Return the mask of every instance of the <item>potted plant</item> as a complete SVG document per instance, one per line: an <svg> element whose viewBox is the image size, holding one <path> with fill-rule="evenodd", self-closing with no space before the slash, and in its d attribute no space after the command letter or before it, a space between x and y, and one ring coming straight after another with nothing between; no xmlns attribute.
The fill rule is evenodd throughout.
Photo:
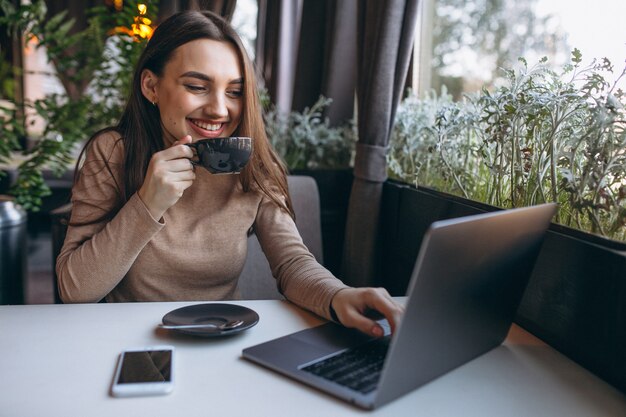
<svg viewBox="0 0 626 417"><path fill-rule="evenodd" d="M432 93L424 98L409 96L399 108L389 156L389 167L392 175L406 183L390 182L385 186L382 217L384 234L381 245L386 262L381 277L398 277L393 287L398 294L405 288L422 237L429 223L438 219L552 201L559 203L560 210L548 233L518 313L516 322L625 392L626 388L626 311L623 307L626 290L626 231L626 115L624 94L616 85L625 72L621 72L615 82L608 82L606 75L614 71L607 59L582 67L580 53L574 50L571 63L559 73L548 69L543 61L530 69L523 59L521 69L507 71L508 83L492 92L485 90L456 104L444 93L439 96Z"/></svg>
<svg viewBox="0 0 626 417"><path fill-rule="evenodd" d="M0 105L0 119L4 120L0 127L0 163L6 166L17 166L15 178L10 192L22 207L31 211L37 211L42 203L42 198L50 194L50 188L43 176L49 172L56 176L62 175L75 160L76 150L89 135L100 128L113 124L121 112L129 86L133 64L138 57L146 40L140 31L149 21L147 17L141 15L140 5L135 1L124 2L123 7L113 13L105 7L95 7L87 10L87 28L79 31L74 30L75 20L68 18L65 11L48 19L45 1L38 0L15 7L12 1L0 0L0 8L3 12L0 23L8 28L15 37L24 36L27 42L36 42L38 48L45 47L48 60L55 68L55 75L64 88L64 94L48 94L34 101L10 102ZM41 137L27 138L26 126L33 124L36 118L42 119L44 127Z"/></svg>
<svg viewBox="0 0 626 417"><path fill-rule="evenodd" d="M491 93L485 89L479 94L467 96L463 102L453 102L445 92L439 97L433 94L421 100L413 96L407 98L399 110L389 157L389 168L395 177L417 185L424 185L499 207L516 207L551 201L559 203L560 209L556 222L618 240L626 240L626 155L621 150L626 148L624 94L616 85L625 72L612 84L607 81L604 73L612 70L612 64L606 60L581 69L581 55L575 49L571 63L559 74L541 64L529 69L524 60L520 71L507 70L508 83Z"/></svg>

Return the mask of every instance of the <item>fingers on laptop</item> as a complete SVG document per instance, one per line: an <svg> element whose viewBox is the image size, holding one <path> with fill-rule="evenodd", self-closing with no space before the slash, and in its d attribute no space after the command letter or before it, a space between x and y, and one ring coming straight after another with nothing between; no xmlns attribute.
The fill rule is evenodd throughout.
<svg viewBox="0 0 626 417"><path fill-rule="evenodd" d="M384 288L367 288L364 297L368 308L372 309L381 314L387 319L391 327L392 332L395 330L404 311L404 307L395 301ZM382 330L379 325L374 322L374 324Z"/></svg>
<svg viewBox="0 0 626 417"><path fill-rule="evenodd" d="M332 304L341 323L347 327L355 328L365 333L378 337L384 334L383 328L372 318L371 311L373 310L379 313L389 321L392 331L394 331L398 323L403 312L403 307L392 298L384 288L350 288L339 291L333 299Z"/></svg>

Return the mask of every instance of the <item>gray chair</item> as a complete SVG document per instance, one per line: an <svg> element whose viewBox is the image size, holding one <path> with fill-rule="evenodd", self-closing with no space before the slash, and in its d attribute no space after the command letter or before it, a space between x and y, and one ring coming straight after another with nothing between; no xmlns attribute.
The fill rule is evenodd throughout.
<svg viewBox="0 0 626 417"><path fill-rule="evenodd" d="M296 225L306 245L319 263L323 264L319 192L316 182L312 177L304 176L288 176L288 183L296 218ZM248 253L245 265L239 280L239 289L243 299L283 299L282 295L278 292L276 282L271 273L268 262L254 233L248 239ZM71 204L67 204L51 211L51 222L53 261L56 265L56 260L64 241L71 210ZM56 270L53 264L53 276L55 292L55 303L61 302L58 292Z"/></svg>

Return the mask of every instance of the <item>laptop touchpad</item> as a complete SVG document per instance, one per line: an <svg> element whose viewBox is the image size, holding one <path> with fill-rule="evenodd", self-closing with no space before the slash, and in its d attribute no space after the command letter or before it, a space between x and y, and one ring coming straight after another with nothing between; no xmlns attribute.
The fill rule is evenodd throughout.
<svg viewBox="0 0 626 417"><path fill-rule="evenodd" d="M320 326L293 334L289 336L303 342L322 348L333 350L339 350L362 344L373 338L355 329L349 329L335 323L330 322Z"/></svg>

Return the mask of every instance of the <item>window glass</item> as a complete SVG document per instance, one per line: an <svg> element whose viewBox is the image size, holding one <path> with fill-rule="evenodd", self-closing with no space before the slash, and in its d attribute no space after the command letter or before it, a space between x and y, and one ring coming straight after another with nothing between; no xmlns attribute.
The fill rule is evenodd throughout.
<svg viewBox="0 0 626 417"><path fill-rule="evenodd" d="M252 61L254 61L255 55L255 44L257 33L257 23L258 5L257 0L238 0L236 6L232 21L233 26L241 38Z"/></svg>
<svg viewBox="0 0 626 417"><path fill-rule="evenodd" d="M592 4L579 0L427 0L423 4L432 3L430 12L424 11L421 30L422 45L430 43L431 52L430 61L429 87L439 92L443 84L456 99L464 92L476 91L485 86L498 85L504 75L503 68L511 69L517 66L518 57L524 57L531 67L544 56L548 58L548 65L554 68L560 68L571 59L571 51L576 48L582 52L583 63L588 64L594 59L608 58L615 66L616 78L623 68L626 57L626 36L623 29L623 18L626 14L626 0L597 0ZM426 92L427 86L423 85L419 89Z"/></svg>
<svg viewBox="0 0 626 417"><path fill-rule="evenodd" d="M624 122L626 114L626 32L623 24L626 8L625 0L597 0L592 3L580 0L423 0L414 62L417 69L412 78L417 94L408 94L397 110L387 161L392 178L420 186L425 186L499 207L519 207L551 202L559 203L558 223L617 240L626 240L625 216L626 201L626 137Z"/></svg>

